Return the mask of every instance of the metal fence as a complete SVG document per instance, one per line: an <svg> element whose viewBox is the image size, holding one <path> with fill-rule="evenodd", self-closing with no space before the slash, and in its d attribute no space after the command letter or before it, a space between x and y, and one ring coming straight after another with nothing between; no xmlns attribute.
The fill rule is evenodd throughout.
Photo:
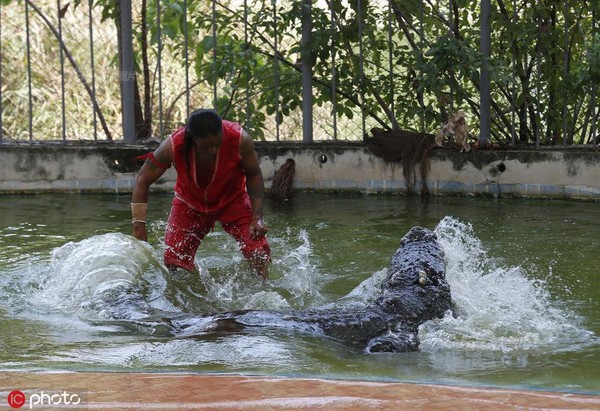
<svg viewBox="0 0 600 411"><path fill-rule="evenodd" d="M480 139L515 144L598 144L595 81L600 79L600 35L597 27L595 2L556 1L545 8L527 0L483 1L433 0L403 2L388 0L311 1L183 0L90 0L64 1L0 0L0 142L55 140L124 140L131 143L148 138L162 139L184 122L191 110L211 106L227 118L241 122L255 138L271 141L360 140L374 128L409 129L433 133L457 109L467 112L470 131Z"/></svg>

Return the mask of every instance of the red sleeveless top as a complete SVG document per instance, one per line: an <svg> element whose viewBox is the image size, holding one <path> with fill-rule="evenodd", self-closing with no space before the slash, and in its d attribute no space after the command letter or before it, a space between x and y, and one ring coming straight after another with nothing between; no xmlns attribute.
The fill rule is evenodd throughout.
<svg viewBox="0 0 600 411"><path fill-rule="evenodd" d="M197 179L196 159L193 150L189 154L189 162L186 162L184 151L185 126L177 130L170 136L173 150L173 161L177 174L177 180L174 188L175 196L192 208L205 213L215 214L234 201L238 201L246 195L246 179L245 174L240 164L239 146L241 141L242 133L241 127L238 123L222 120L222 126L223 134L216 158L215 167L212 177L206 187L199 187Z"/></svg>

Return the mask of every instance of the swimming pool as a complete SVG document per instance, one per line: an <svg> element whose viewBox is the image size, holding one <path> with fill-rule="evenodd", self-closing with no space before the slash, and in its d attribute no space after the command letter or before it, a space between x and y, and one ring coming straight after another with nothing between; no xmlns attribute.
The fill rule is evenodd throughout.
<svg viewBox="0 0 600 411"><path fill-rule="evenodd" d="M57 370L227 373L498 386L600 393L600 290L598 286L600 238L600 208L597 203L459 198L435 198L426 203L414 198L383 196L348 196L302 193L289 205L266 208L273 259L270 281L259 282L245 264L234 242L220 228L209 234L196 259L206 272L201 282L205 305L185 308L222 311L246 308L269 309L304 308L364 302L377 293L377 280L382 278L401 237L415 224L435 229L446 252L450 284L457 314L424 324L420 329L421 350L415 353L368 355L337 341L314 335L264 329L210 335L185 339L152 334L97 319L102 309L92 301L89 290L110 289L143 273L144 294L163 307L182 310L165 295L165 274L160 262L164 226L171 199L169 195L151 195L149 248L119 233L130 233L129 197L102 195L56 195L2 196L0 211L0 370Z"/></svg>

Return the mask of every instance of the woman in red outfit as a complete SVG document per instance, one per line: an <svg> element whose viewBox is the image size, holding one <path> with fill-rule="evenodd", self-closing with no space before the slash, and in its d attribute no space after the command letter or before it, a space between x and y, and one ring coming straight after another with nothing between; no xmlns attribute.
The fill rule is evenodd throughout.
<svg viewBox="0 0 600 411"><path fill-rule="evenodd" d="M202 240L218 220L226 231L236 239L244 256L261 277L267 279L270 248L265 236L267 229L263 221L264 182L252 140L239 124L221 119L214 110L198 110L191 114L185 127L178 129L151 154L139 172L132 196L133 236L141 240L147 241L146 218L149 188L172 164L176 168L177 178L174 189L175 195L169 217L165 237L166 249L164 255L165 264L171 269L182 268L188 271L195 271L194 257Z"/></svg>

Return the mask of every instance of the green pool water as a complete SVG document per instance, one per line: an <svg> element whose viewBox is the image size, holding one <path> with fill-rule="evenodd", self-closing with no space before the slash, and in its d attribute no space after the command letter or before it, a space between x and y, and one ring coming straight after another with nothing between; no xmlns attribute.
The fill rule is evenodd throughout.
<svg viewBox="0 0 600 411"><path fill-rule="evenodd" d="M415 224L436 230L446 254L449 281L457 308L455 315L424 324L420 330L421 350L413 353L370 355L332 339L280 330L258 329L192 338L175 338L135 331L119 325L89 321L101 308L89 304L89 279L102 268L103 287L128 270L142 269L150 285L149 298L166 300L161 291L165 275L161 266L162 238L172 196L151 195L148 249L123 235L130 232L129 196L106 195L41 195L0 197L0 370L56 370L233 373L462 384L559 390L600 394L600 207L598 203L460 198L434 198L426 203L414 198L303 193L284 206L267 205L266 214L273 257L270 280L264 284L249 271L234 242L219 227L205 238L196 260L205 272L203 283L207 298L216 310L309 308L366 301L374 296L402 236ZM115 255L105 250L130 241L137 251ZM87 256L94 257L94 267L87 267Z"/></svg>

